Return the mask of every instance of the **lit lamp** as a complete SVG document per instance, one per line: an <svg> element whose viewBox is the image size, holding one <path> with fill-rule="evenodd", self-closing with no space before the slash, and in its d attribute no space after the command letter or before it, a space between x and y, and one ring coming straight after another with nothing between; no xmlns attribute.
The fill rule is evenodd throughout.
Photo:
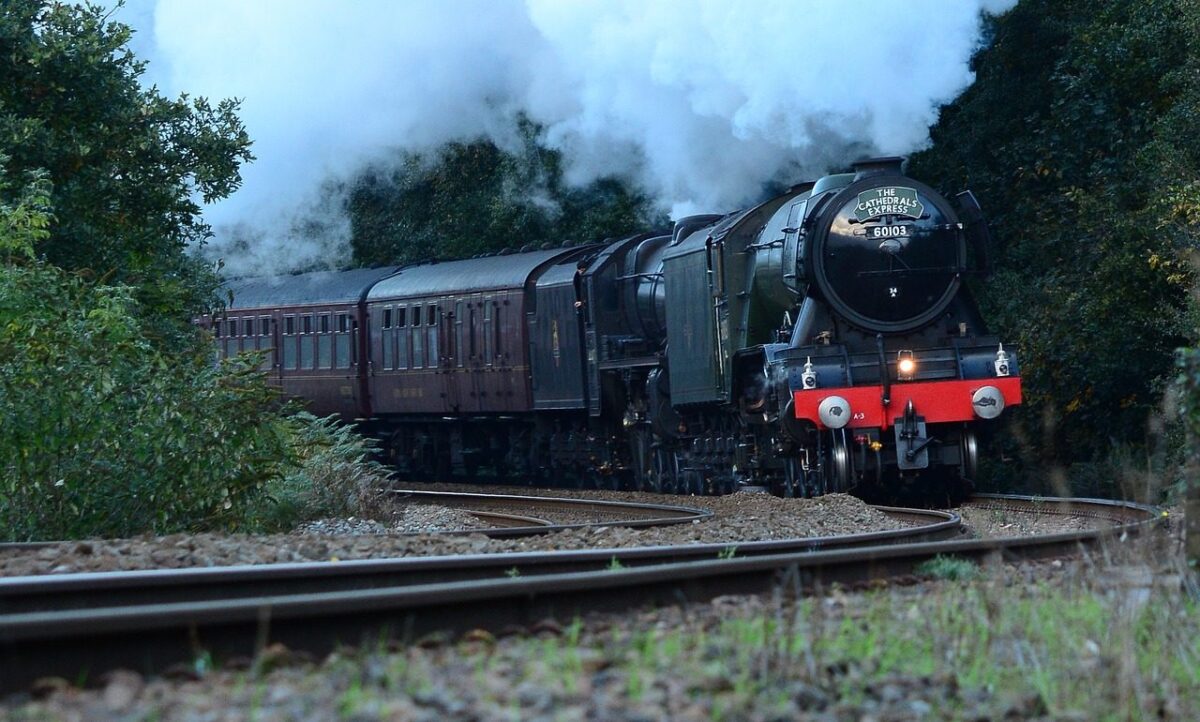
<svg viewBox="0 0 1200 722"><path fill-rule="evenodd" d="M901 381L910 381L914 379L916 373L917 365L912 350L902 350L898 352L897 369L897 378Z"/></svg>

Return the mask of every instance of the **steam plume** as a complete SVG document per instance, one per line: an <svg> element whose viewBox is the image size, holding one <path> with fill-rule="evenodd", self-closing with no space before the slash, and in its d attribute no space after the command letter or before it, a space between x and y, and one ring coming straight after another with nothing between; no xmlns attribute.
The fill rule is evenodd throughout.
<svg viewBox="0 0 1200 722"><path fill-rule="evenodd" d="M522 112L546 127L546 143L565 152L570 180L581 183L607 174L622 175L639 184L674 214L728 210L757 199L764 183L812 176L864 154L906 154L924 145L939 105L950 101L973 80L967 62L980 41L981 13L1005 11L1015 0L832 0L678 1L614 0L475 0L326 2L314 0L135 0L116 16L142 31L135 49L150 55L152 80L167 92L244 98L242 116L254 141L258 162L244 169L245 185L238 193L205 212L218 233L210 251L226 256L231 272L250 272L271 264L299 265L331 252L345 260L346 225L332 212L318 240L292 231L298 211L313 209L321 182L351 176L358 169L400 150L427 151L449 141L487 137L510 149L513 117Z"/></svg>

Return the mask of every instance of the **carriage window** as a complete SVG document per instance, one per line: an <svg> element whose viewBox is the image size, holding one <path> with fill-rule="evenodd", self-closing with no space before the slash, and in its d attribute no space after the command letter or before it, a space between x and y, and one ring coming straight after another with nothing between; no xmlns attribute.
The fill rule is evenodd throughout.
<svg viewBox="0 0 1200 722"><path fill-rule="evenodd" d="M249 350L257 348L257 339L254 332L254 323L252 318L244 318L237 322L240 324L242 332L241 335L245 340L243 343L243 350Z"/></svg>
<svg viewBox="0 0 1200 722"><path fill-rule="evenodd" d="M383 309L383 315L381 327L387 329L392 327L392 309L390 307Z"/></svg>
<svg viewBox="0 0 1200 722"><path fill-rule="evenodd" d="M302 317L302 334L311 334L313 331L313 317L310 315L306 315Z"/></svg>
<svg viewBox="0 0 1200 722"><path fill-rule="evenodd" d="M397 310L397 318L396 325L401 328L406 326L407 307L398 307Z"/></svg>
<svg viewBox="0 0 1200 722"><path fill-rule="evenodd" d="M384 370L390 370L394 368L393 354L395 330L389 329L383 329L381 333L381 348L382 354L381 361L381 365Z"/></svg>
<svg viewBox="0 0 1200 722"><path fill-rule="evenodd" d="M439 362L438 332L437 328L438 320L438 307L431 304L428 308L428 366L433 367L437 366Z"/></svg>
<svg viewBox="0 0 1200 722"><path fill-rule="evenodd" d="M273 349L270 337L271 320L270 317L259 317L259 324L260 335L259 344L259 348L264 351L263 360L260 369L265 370L271 369L274 363L273 356Z"/></svg>
<svg viewBox="0 0 1200 722"><path fill-rule="evenodd" d="M300 369L312 369L314 366L315 355L314 354L314 340L310 332L309 336L301 335L298 339L300 354ZM305 317L309 322L308 326L311 333L311 317Z"/></svg>
<svg viewBox="0 0 1200 722"><path fill-rule="evenodd" d="M337 333L335 337L335 346L334 351L336 368L343 369L350 368L351 362L351 338L349 332L350 326L349 315L344 313L337 316Z"/></svg>
<svg viewBox="0 0 1200 722"><path fill-rule="evenodd" d="M297 369L297 340L295 336L296 325L294 316L284 316L284 337L282 341L283 356L282 360L283 368L289 370L293 370Z"/></svg>
<svg viewBox="0 0 1200 722"><path fill-rule="evenodd" d="M332 349L333 343L330 334L330 314L323 314L319 316L319 326L320 334L317 339L317 368L328 369L333 367Z"/></svg>
<svg viewBox="0 0 1200 722"><path fill-rule="evenodd" d="M220 338L222 334L221 333L221 321L215 319L212 323L212 330L215 338Z"/></svg>
<svg viewBox="0 0 1200 722"><path fill-rule="evenodd" d="M405 369L409 368L409 343L410 331L403 328L397 332L398 347L397 347L396 368ZM403 319L405 309L401 307L399 319Z"/></svg>
<svg viewBox="0 0 1200 722"><path fill-rule="evenodd" d="M412 368L420 368L425 366L424 345L424 332L419 329L414 329L411 335L412 355ZM414 321L418 320L418 314L414 314Z"/></svg>

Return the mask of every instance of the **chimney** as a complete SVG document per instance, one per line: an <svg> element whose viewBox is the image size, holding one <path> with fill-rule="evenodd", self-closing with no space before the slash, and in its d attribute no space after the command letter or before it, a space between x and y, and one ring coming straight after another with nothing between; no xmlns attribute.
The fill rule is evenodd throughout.
<svg viewBox="0 0 1200 722"><path fill-rule="evenodd" d="M907 158L899 156L888 156L862 159L854 162L852 166L856 173L855 180L877 175L887 174L902 175L902 165Z"/></svg>

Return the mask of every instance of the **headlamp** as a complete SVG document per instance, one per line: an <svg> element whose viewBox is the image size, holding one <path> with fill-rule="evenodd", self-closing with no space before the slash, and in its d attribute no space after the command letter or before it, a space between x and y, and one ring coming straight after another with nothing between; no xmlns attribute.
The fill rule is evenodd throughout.
<svg viewBox="0 0 1200 722"><path fill-rule="evenodd" d="M917 366L912 350L903 350L898 352L897 369L897 378L901 381L910 381L915 377Z"/></svg>

